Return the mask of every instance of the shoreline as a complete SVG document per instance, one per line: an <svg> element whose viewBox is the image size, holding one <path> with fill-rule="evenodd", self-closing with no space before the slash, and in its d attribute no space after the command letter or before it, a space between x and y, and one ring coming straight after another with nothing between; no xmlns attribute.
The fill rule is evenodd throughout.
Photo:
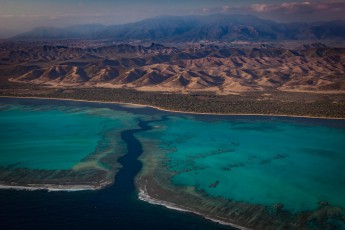
<svg viewBox="0 0 345 230"><path fill-rule="evenodd" d="M202 213L188 209L189 208L182 207L173 203L168 202L154 198L153 198L148 194L146 190L146 186L144 186L144 189L140 188L138 188L138 199L145 202L155 205L158 205L166 207L166 208L182 212L192 213L219 224L224 225L230 226L237 229L244 230L250 230L252 229L248 228L235 224L228 222L204 215Z"/></svg>
<svg viewBox="0 0 345 230"><path fill-rule="evenodd" d="M59 98L35 97L30 97L10 96L0 96L0 98L4 98L25 99L31 99L54 100L66 101L87 102L92 103L109 104L124 105L131 106L139 108L142 108L147 107L162 111L182 114L201 115L227 116L258 116L265 117L263 116L272 117L282 117L301 118L318 119L341 120L345 120L345 116L344 118L334 117L319 117L315 116L299 115L276 114L253 114L249 113L245 114L227 113L208 113L194 112L186 111L172 110L166 109L156 106L149 105L143 104L128 103L124 102L103 101L87 100L77 99L63 98Z"/></svg>
<svg viewBox="0 0 345 230"><path fill-rule="evenodd" d="M47 184L43 184L37 185L39 184L26 185L28 186L22 185L24 186L18 185L8 185L0 184L0 189L7 190L19 190L32 191L45 190L49 192L56 192L63 191L67 192L82 191L91 191L103 189L104 187L108 185L109 184L99 186L83 185L59 185Z"/></svg>
<svg viewBox="0 0 345 230"><path fill-rule="evenodd" d="M20 97L4 96L0 96L0 98L34 99L48 100L63 101L67 101L86 102L104 104L114 104L123 106L127 106L129 108L143 108L147 107L155 109L162 111L186 114L208 115L229 116L262 116L285 117L299 118L339 120L344 120L345 118L316 117L308 116L279 115L255 114L228 114L206 113L187 112L170 110L164 109L154 106L137 104L133 103L114 102L108 101L97 101L81 100L73 99L55 98L33 97ZM100 183L96 185L80 185L36 184L29 184L21 186L19 185L12 185L0 184L0 189L15 190L24 190L28 191L45 190L49 192L62 192L91 191L100 190L105 188L112 183ZM177 210L178 211L192 213L219 224L230 226L239 229L248 230L251 228L246 228L242 226L228 222L228 220L222 220L222 218L217 216L208 216L184 206L151 197L148 193L144 184L144 187L140 186L137 187L138 195L138 199L151 204L163 206L169 209Z"/></svg>

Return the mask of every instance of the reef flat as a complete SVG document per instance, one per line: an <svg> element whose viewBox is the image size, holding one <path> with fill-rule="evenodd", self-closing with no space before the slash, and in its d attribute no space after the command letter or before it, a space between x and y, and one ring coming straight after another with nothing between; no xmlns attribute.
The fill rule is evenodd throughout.
<svg viewBox="0 0 345 230"><path fill-rule="evenodd" d="M135 127L135 115L122 111L116 111L105 108L99 108L44 105L31 105L0 103L1 138L0 149L0 182L1 188L25 189L72 190L99 189L113 183L115 175L121 166L116 160L126 153L126 147L120 136L122 131L129 126Z"/></svg>
<svg viewBox="0 0 345 230"><path fill-rule="evenodd" d="M219 118L200 116L169 116L168 121L151 123L155 129L137 135L144 147L144 155L140 158L144 163L144 168L136 180L140 193L140 198L149 202L200 214L207 218L247 228L262 229L323 229L328 228L343 229L345 221L344 212L345 205L343 197L345 190L343 184L345 176L343 169L345 165L345 158L343 144L345 140L344 122L340 121L303 119L264 117L237 117Z"/></svg>
<svg viewBox="0 0 345 230"><path fill-rule="evenodd" d="M156 110L152 108L83 102L30 99L6 99L2 98L0 110L1 122L0 188L34 190L65 191L93 190L107 187L117 193L128 194L135 189L133 181L134 177L139 199L154 204L158 204L180 211L192 212L219 223L242 229L278 229L282 228L295 229L344 229L344 174L345 158L343 150L343 144L345 140L345 121L341 120L254 116L228 116L190 115ZM137 161L138 156L142 164Z"/></svg>

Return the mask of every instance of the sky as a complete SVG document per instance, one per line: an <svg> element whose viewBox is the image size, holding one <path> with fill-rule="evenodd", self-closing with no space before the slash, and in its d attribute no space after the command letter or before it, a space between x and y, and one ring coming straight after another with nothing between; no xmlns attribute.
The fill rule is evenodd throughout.
<svg viewBox="0 0 345 230"><path fill-rule="evenodd" d="M251 0L0 0L0 30L21 32L30 30L36 27L47 26L61 27L70 25L83 24L99 24L112 25L138 21L147 18L162 15L197 15L221 13L224 14L252 14L264 18L282 22L305 21L303 22L338 20L345 20L345 0Z"/></svg>

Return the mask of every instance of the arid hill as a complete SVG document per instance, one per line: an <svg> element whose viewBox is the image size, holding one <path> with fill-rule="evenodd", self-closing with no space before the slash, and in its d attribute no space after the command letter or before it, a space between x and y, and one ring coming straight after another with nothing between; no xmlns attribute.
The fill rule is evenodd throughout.
<svg viewBox="0 0 345 230"><path fill-rule="evenodd" d="M0 67L1 75L9 77L10 81L17 82L27 82L57 87L77 86L81 87L134 88L139 90L156 91L190 92L197 91L213 91L219 94L228 94L246 91L263 91L268 90L291 91L336 92L345 91L345 48L332 48L318 44L292 50L283 48L266 47L260 48L203 47L199 49L167 47L156 43L149 46L123 44L90 48L78 48L55 45L28 45L15 43L0 46Z"/></svg>

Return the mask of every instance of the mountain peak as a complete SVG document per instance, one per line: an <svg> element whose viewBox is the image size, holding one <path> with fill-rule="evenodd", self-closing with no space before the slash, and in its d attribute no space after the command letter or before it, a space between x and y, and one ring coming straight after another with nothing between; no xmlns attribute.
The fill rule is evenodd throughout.
<svg viewBox="0 0 345 230"><path fill-rule="evenodd" d="M29 32L21 34L15 37L17 39L74 39L78 38L85 39L108 39L120 41L129 41L133 40L151 42L182 42L206 40L217 41L264 41L291 40L330 39L345 39L345 22L341 21L312 23L291 23L285 24L259 18L253 15L231 14L213 14L211 15L201 15L173 16L165 15L147 19L137 22L120 25L106 26L94 24L71 26L63 28L45 27L37 28Z"/></svg>

